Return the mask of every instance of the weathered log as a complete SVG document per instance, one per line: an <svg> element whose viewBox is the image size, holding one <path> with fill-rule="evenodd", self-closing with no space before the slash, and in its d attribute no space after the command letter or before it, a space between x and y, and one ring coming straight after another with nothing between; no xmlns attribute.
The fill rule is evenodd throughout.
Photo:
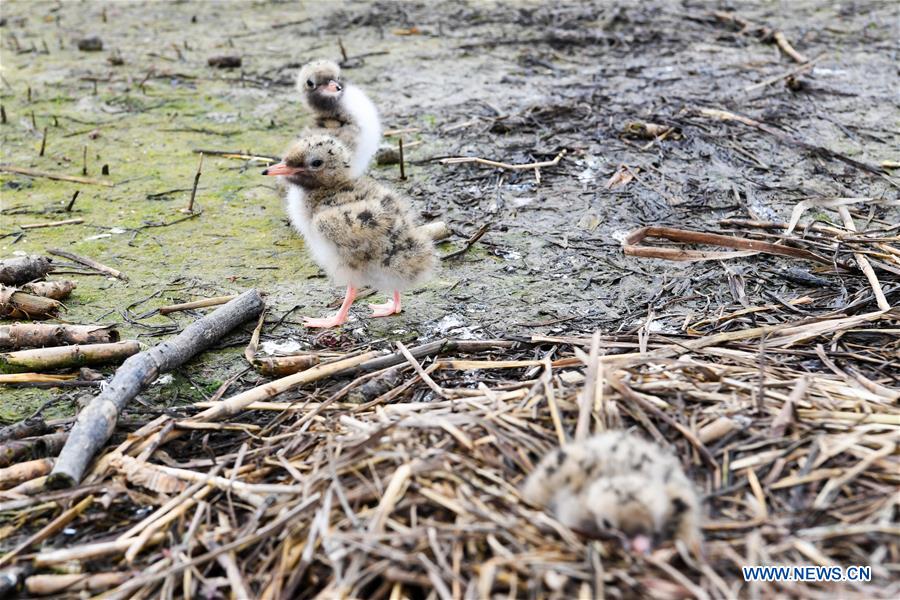
<svg viewBox="0 0 900 600"><path fill-rule="evenodd" d="M0 490L7 489L41 476L48 474L51 470L55 460L48 458L43 458L30 461L19 463L6 468L0 468Z"/></svg>
<svg viewBox="0 0 900 600"><path fill-rule="evenodd" d="M11 287L0 285L0 317L40 319L52 316L63 306L60 302L52 299L25 293Z"/></svg>
<svg viewBox="0 0 900 600"><path fill-rule="evenodd" d="M39 437L11 441L0 445L0 467L6 467L12 464L26 460L46 457L57 454L62 448L68 436L66 432L55 433Z"/></svg>
<svg viewBox="0 0 900 600"><path fill-rule="evenodd" d="M119 342L104 344L76 345L23 350L0 354L0 372L9 373L31 371L40 371L79 367L89 365L99 365L121 362L140 351L140 343L135 340L128 340Z"/></svg>
<svg viewBox="0 0 900 600"><path fill-rule="evenodd" d="M46 433L49 429L45 421L40 417L33 417L5 427L0 428L0 443L32 436L38 436Z"/></svg>
<svg viewBox="0 0 900 600"><path fill-rule="evenodd" d="M96 592L120 585L134 575L128 572L105 572L92 574L44 574L32 575L25 580L25 587L28 593L38 595L70 594L74 592Z"/></svg>
<svg viewBox="0 0 900 600"><path fill-rule="evenodd" d="M15 349L65 345L74 344L95 344L115 342L119 341L119 333L110 325L102 326L96 325L26 324L0 325L0 348L7 349Z"/></svg>
<svg viewBox="0 0 900 600"><path fill-rule="evenodd" d="M38 296L49 298L56 300L61 300L69 296L73 290L78 286L74 281L66 280L57 280L55 281L44 281L28 283L22 286L22 291Z"/></svg>
<svg viewBox="0 0 900 600"><path fill-rule="evenodd" d="M43 277L53 269L49 258L38 256L25 256L23 257L17 257L0 261L0 284L9 285L16 285L32 281Z"/></svg>
<svg viewBox="0 0 900 600"><path fill-rule="evenodd" d="M264 307L264 303L257 290L251 289L190 325L177 336L129 358L117 371L109 385L80 413L47 483L50 488L70 487L80 482L86 468L98 450L105 444L115 427L119 413L127 403L161 374L183 364L197 354L210 347L236 326L250 319L257 317Z"/></svg>

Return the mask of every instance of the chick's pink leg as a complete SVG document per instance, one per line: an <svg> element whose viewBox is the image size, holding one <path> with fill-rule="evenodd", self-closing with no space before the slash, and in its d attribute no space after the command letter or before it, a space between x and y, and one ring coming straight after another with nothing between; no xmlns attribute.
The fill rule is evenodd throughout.
<svg viewBox="0 0 900 600"><path fill-rule="evenodd" d="M311 328L328 328L337 326L346 322L351 307L355 298L357 290L352 286L348 285L344 299L338 312L330 317L320 318L304 318L304 325Z"/></svg>
<svg viewBox="0 0 900 600"><path fill-rule="evenodd" d="M395 290L393 294L393 299L383 304L372 304L368 305L373 309L372 317L384 317L399 313L401 312L401 300L399 291Z"/></svg>

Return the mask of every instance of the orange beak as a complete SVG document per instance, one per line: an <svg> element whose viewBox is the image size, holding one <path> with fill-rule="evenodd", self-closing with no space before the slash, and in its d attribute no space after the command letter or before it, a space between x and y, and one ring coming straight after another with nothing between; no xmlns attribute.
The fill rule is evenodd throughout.
<svg viewBox="0 0 900 600"><path fill-rule="evenodd" d="M301 171L302 171L302 168L298 168L290 167L283 162L280 162L265 169L262 173L263 175L272 176L289 176Z"/></svg>

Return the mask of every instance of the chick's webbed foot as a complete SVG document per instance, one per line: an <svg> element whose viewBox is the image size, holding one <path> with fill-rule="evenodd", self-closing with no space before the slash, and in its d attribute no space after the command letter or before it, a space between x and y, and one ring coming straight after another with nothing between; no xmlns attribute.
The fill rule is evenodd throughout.
<svg viewBox="0 0 900 600"><path fill-rule="evenodd" d="M344 324L348 319L349 312L356 295L356 289L352 286L348 286L345 296L339 311L330 317L318 318L306 317L303 322L306 327L315 328L329 328Z"/></svg>
<svg viewBox="0 0 900 600"><path fill-rule="evenodd" d="M372 317L386 317L391 315L401 313L401 300L399 291L395 291L392 299L387 302L380 304L368 304L373 310Z"/></svg>
<svg viewBox="0 0 900 600"><path fill-rule="evenodd" d="M313 328L329 328L341 325L347 321L346 315L342 318L340 314L338 313L329 317L320 318L306 317L303 319L303 323L306 327Z"/></svg>

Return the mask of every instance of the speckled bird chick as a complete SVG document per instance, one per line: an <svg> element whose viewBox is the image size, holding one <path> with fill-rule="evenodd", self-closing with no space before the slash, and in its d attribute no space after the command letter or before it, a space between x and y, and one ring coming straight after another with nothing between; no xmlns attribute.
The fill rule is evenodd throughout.
<svg viewBox="0 0 900 600"><path fill-rule="evenodd" d="M622 431L597 434L586 440L568 444L551 452L541 460L536 469L526 480L522 489L523 497L528 503L548 509L561 522L571 528L592 536L603 530L618 529L628 537L630 549L644 554L658 543L670 538L682 539L693 552L699 554L702 538L699 525L701 517L700 501L692 483L685 475L677 458L666 450L635 435Z"/></svg>
<svg viewBox="0 0 900 600"><path fill-rule="evenodd" d="M262 174L283 176L288 186L288 197L295 196L295 214L291 220L303 236L314 259L337 284L348 286L340 311L331 317L304 319L308 327L332 327L345 322L359 286L367 286L393 294L392 300L372 307L374 317L384 317L401 312L401 292L424 281L434 267L435 258L431 239L416 226L409 205L399 194L367 177L353 179L350 172L350 155L344 145L331 136L315 135L300 139L290 147L282 162L266 169Z"/></svg>
<svg viewBox="0 0 900 600"><path fill-rule="evenodd" d="M317 60L304 65L299 72L296 85L308 107L316 114L315 129L306 130L302 136L321 133L334 136L351 151L350 173L353 178L363 175L377 150L381 141L382 131L377 109L367 96L357 87L343 81L339 65L329 60Z"/></svg>

